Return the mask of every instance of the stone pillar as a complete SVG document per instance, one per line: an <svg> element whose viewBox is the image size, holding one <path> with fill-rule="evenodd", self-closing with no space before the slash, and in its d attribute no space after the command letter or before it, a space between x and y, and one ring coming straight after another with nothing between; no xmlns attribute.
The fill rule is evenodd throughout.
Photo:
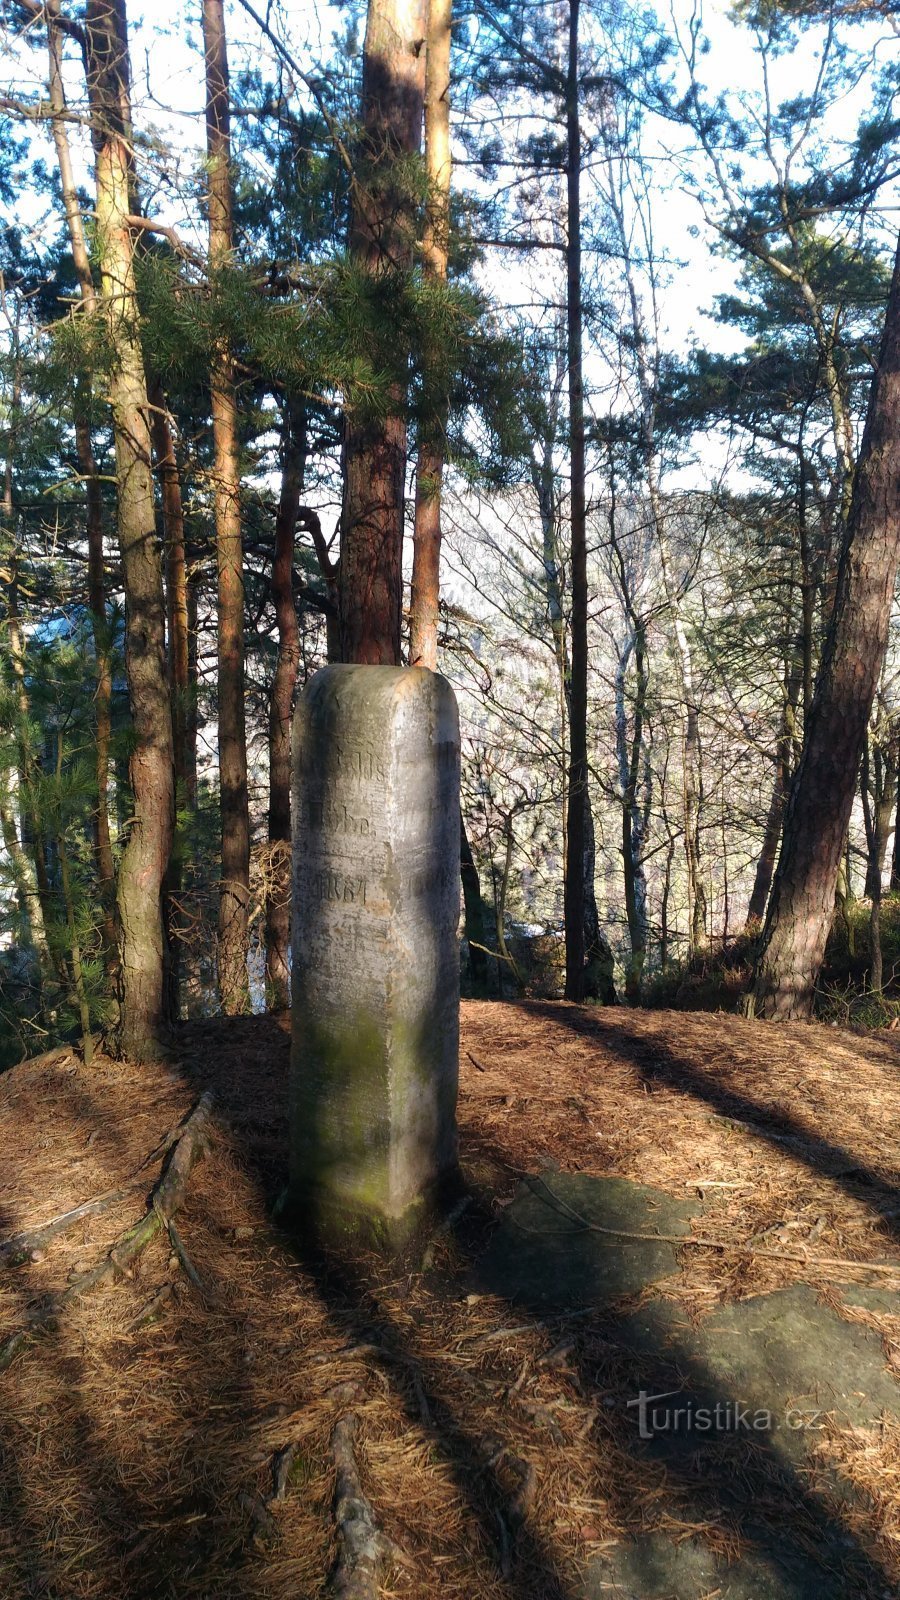
<svg viewBox="0 0 900 1600"><path fill-rule="evenodd" d="M290 1201L293 1216L323 1242L341 1243L355 1236L390 1247L401 1245L424 1222L441 1187L455 1171L459 990L459 730L455 696L445 679L424 669L332 664L314 675L299 699L294 722L291 1141Z"/></svg>

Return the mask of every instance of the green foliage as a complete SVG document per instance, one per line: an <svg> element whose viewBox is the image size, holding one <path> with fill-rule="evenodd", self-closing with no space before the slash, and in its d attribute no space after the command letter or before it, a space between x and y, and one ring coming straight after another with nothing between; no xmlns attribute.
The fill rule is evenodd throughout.
<svg viewBox="0 0 900 1600"><path fill-rule="evenodd" d="M56 618L57 637L50 626L36 631L28 643L25 661L28 713L23 717L11 678L9 657L3 659L0 683L0 726L8 730L0 742L0 769L20 774L16 787L20 837L26 859L36 843L43 854L47 878L46 892L30 900L41 904L41 938L22 905L21 886L10 863L6 886L9 896L0 927L14 933L19 954L9 959L10 972L0 1013L0 1055L17 1040L22 1053L81 1035L86 1028L104 1030L114 1017L113 975L103 941L104 910L98 894L92 827L98 799L93 717L93 635L85 617ZM112 756L121 764L129 736L120 692L117 698ZM111 640L118 630L113 618L109 628ZM114 652L114 670L122 668Z"/></svg>

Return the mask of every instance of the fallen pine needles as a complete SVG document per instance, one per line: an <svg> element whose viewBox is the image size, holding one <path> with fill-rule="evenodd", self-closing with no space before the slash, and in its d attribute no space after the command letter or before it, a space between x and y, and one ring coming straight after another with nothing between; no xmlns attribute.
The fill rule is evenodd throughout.
<svg viewBox="0 0 900 1600"><path fill-rule="evenodd" d="M122 1233L109 1251L92 1267L78 1275L63 1293L37 1308L30 1316L27 1324L9 1336L0 1347L0 1372L6 1369L26 1343L38 1332L52 1328L61 1312L72 1303L104 1282L126 1274L139 1255L161 1229L168 1226L172 1217L183 1203L190 1171L204 1151L213 1097L205 1092L180 1129L170 1156L152 1193L144 1217Z"/></svg>

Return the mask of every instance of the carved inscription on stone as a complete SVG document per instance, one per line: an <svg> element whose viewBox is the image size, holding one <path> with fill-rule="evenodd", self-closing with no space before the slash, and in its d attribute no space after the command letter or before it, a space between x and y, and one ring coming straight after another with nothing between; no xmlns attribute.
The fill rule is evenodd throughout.
<svg viewBox="0 0 900 1600"><path fill-rule="evenodd" d="M292 1118L292 1186L312 1210L376 1214L389 1226L416 1210L455 1160L455 1106L458 1044L459 740L455 700L444 679L422 670L334 665L315 675L299 700L295 723Z"/></svg>

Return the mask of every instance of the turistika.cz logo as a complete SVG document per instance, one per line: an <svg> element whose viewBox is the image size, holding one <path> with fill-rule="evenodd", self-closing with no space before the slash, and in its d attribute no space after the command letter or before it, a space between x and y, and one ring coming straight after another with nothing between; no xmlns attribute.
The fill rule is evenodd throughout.
<svg viewBox="0 0 900 1600"><path fill-rule="evenodd" d="M752 1407L738 1400L719 1401L714 1404L698 1403L678 1390L652 1394L641 1389L636 1397L627 1402L627 1408L637 1410L639 1438L649 1440L660 1434L730 1434L771 1432L776 1426L776 1418L769 1409ZM823 1412L793 1407L785 1414L785 1424L792 1430L819 1429L822 1425Z"/></svg>

